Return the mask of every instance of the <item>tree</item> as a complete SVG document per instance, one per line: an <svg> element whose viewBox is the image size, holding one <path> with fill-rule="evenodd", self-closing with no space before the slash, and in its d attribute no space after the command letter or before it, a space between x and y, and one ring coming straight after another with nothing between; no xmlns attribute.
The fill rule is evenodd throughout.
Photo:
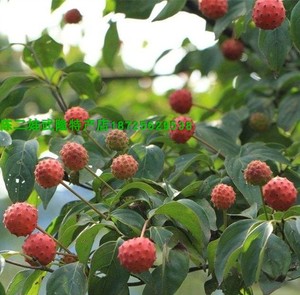
<svg viewBox="0 0 300 295"><path fill-rule="evenodd" d="M21 264L13 260L13 256L24 256L23 271L17 273L8 288L7 294L37 294L46 275L46 294L128 294L131 287L145 285L143 294L174 294L191 271L205 271L208 276L205 286L206 294L252 294L252 285L258 282L263 294L269 294L281 287L285 282L299 277L300 209L297 189L300 185L299 154L299 124L300 112L298 63L300 44L298 25L300 4L295 1L284 1L284 17L275 29L260 29L253 23L254 0L239 1L229 0L224 16L213 19L203 16L197 1L181 0L169 0L153 21L163 21L182 10L207 18L207 30L214 32L218 41L214 46L200 51L191 46L190 40L185 40L182 45L187 53L176 66L174 74L185 73L189 75L196 69L204 76L215 73L217 78L211 93L219 93L215 105L196 103L193 90L185 87L184 94L175 90L165 95L165 103L173 93L169 109L163 109L164 114L130 121L126 113L110 105L103 105L101 98L105 92L114 91L109 84L124 90L123 80L153 77L154 73L131 73L107 75L104 70L122 63L117 59L120 43L116 22L110 21L106 35L102 59L95 68L82 61L68 62L61 45L46 32L39 38L23 45L22 59L31 70L30 74L12 75L3 80L0 87L1 131L0 135L2 148L1 166L6 187L12 203L28 203L46 208L55 192L58 184L71 191L79 200L65 204L59 216L44 229L36 225L36 230L44 237L40 240L29 234L21 251L1 251L1 267L4 272L6 263ZM124 13L127 18L147 19L158 1L116 1L106 1L105 13ZM24 110L24 101L34 101L48 117L40 121L28 118ZM57 253L51 258L48 250L41 250L49 237L55 242ZM76 190L77 185L93 192L93 198L88 200ZM46 149L58 156L58 161L39 157ZM5 225L16 217L9 209L4 216ZM181 103L190 103L189 92L192 96L191 111L182 109ZM52 0L52 12L65 1ZM233 37L234 42L225 47L224 41ZM240 43L237 52L233 45L238 39ZM174 109L181 114L174 118ZM29 243L30 237L34 240L34 247ZM256 181L257 173L264 174ZM155 257L151 253L155 244ZM20 225L13 222L13 229ZM282 5L278 0L274 5Z"/></svg>

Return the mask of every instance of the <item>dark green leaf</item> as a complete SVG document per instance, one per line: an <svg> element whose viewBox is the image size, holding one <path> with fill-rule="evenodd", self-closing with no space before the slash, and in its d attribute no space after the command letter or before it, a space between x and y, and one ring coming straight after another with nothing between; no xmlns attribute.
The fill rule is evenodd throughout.
<svg viewBox="0 0 300 295"><path fill-rule="evenodd" d="M278 110L278 116L277 123L278 127L282 128L286 131L287 131L291 130L294 126L295 124L299 122L300 114L300 103L299 94L294 94L296 95L291 95L285 96L281 102L280 103Z"/></svg>
<svg viewBox="0 0 300 295"><path fill-rule="evenodd" d="M278 72L281 68L291 47L291 41L289 37L289 24L286 20L279 28L272 30L260 30L259 39L259 47L261 51L265 57L271 69Z"/></svg>
<svg viewBox="0 0 300 295"><path fill-rule="evenodd" d="M35 182L34 188L41 199L43 204L44 209L47 209L47 207L53 196L56 191L57 187L47 188L46 189L42 187L36 183Z"/></svg>
<svg viewBox="0 0 300 295"><path fill-rule="evenodd" d="M76 240L75 249L76 247L76 252L78 256L79 262L83 263L87 263L88 261L95 238L101 229L104 228L104 224L96 224L82 231Z"/></svg>
<svg viewBox="0 0 300 295"><path fill-rule="evenodd" d="M295 46L300 50L300 30L299 32L300 21L299 17L300 13L300 2L297 2L293 9L291 13L290 22L291 22L291 26L290 28L292 40Z"/></svg>
<svg viewBox="0 0 300 295"><path fill-rule="evenodd" d="M37 163L37 156L38 142L35 140L26 141L18 140L13 140L12 144L5 149L0 162L2 169L4 182L10 198L14 202L21 201L26 201L33 189L34 185L34 170Z"/></svg>
<svg viewBox="0 0 300 295"><path fill-rule="evenodd" d="M263 263L263 258L266 245L271 234L273 230L272 222L265 222L258 225L252 230L248 234L245 240L242 248L241 257L241 268L243 276L246 286L251 286L253 283L258 281Z"/></svg>
<svg viewBox="0 0 300 295"><path fill-rule="evenodd" d="M236 266L236 261L239 256L243 246L244 241L247 236L250 229L257 221L251 220L243 220L235 222L228 227L226 229L223 233L218 244L215 261L215 272L218 282L221 283L226 277L230 271L232 267Z"/></svg>
<svg viewBox="0 0 300 295"><path fill-rule="evenodd" d="M121 121L125 121L122 115L121 115L119 110L111 106L107 105L108 106L99 107L94 109L93 112L94 112L100 115L104 118L108 120L109 120L116 122ZM109 121L107 122L110 123Z"/></svg>
<svg viewBox="0 0 300 295"><path fill-rule="evenodd" d="M25 76L13 76L8 78L3 81L0 87L0 102L5 99L14 88L19 84L25 80L29 78ZM1 111L2 113L2 110Z"/></svg>
<svg viewBox="0 0 300 295"><path fill-rule="evenodd" d="M187 252L182 250L174 249L169 249L165 247L162 264L155 268L155 270L151 273L151 277L149 283L144 287L143 295L173 295L177 290L180 286L186 277L188 273L189 267L189 257Z"/></svg>
<svg viewBox="0 0 300 295"><path fill-rule="evenodd" d="M6 147L12 144L12 140L10 135L8 135L10 134L4 131L0 131L0 147Z"/></svg>
<svg viewBox="0 0 300 295"><path fill-rule="evenodd" d="M79 96L84 99L89 99L87 98L93 99L97 96L95 91L93 82L91 81L87 75L81 72L72 72L68 74L66 78L68 82L70 85Z"/></svg>
<svg viewBox="0 0 300 295"><path fill-rule="evenodd" d="M116 54L117 54L120 47L120 42L117 28L117 24L114 22L109 24L111 25L110 26L105 36L104 44L103 49L103 59L105 63L108 67L113 68L114 61Z"/></svg>
<svg viewBox="0 0 300 295"><path fill-rule="evenodd" d="M286 239L290 246L293 250L299 259L300 259L300 219L298 216L295 220L291 219L287 220L284 224L284 232Z"/></svg>
<svg viewBox="0 0 300 295"><path fill-rule="evenodd" d="M153 21L156 21L163 20L172 16L176 14L177 12L181 11L184 7L187 1L188 0L168 0L166 5L161 11L155 18Z"/></svg>
<svg viewBox="0 0 300 295"><path fill-rule="evenodd" d="M0 285L0 295L6 295L5 289L3 285L2 284L1 282Z"/></svg>
<svg viewBox="0 0 300 295"><path fill-rule="evenodd" d="M56 9L60 7L65 1L66 0L52 0L51 9L52 12Z"/></svg>
<svg viewBox="0 0 300 295"><path fill-rule="evenodd" d="M19 272L14 276L7 289L6 295L23 295L22 293L22 289L25 282L28 277L33 273L34 273L34 270L24 270Z"/></svg>
<svg viewBox="0 0 300 295"><path fill-rule="evenodd" d="M99 247L95 252L92 258L89 279L89 294L106 295L123 295L124 290L128 290L127 287L127 282L129 278L129 273L121 266L117 257L118 251L118 247L120 246L120 242L112 241L104 244Z"/></svg>
<svg viewBox="0 0 300 295"><path fill-rule="evenodd" d="M22 295L38 295L41 287L41 284L43 280L46 275L46 272L44 271L37 270L30 274L26 279L23 286L22 291Z"/></svg>
<svg viewBox="0 0 300 295"><path fill-rule="evenodd" d="M150 237L161 250L163 249L164 245L167 245L173 235L173 233L163 227L153 226L151 227L150 228Z"/></svg>
<svg viewBox="0 0 300 295"><path fill-rule="evenodd" d="M63 295L70 295L68 294L77 295L81 295L86 294L87 290L87 278L85 273L85 269L82 263L77 262L75 263L68 264L61 267L52 273L47 282L46 291L47 289L47 295L54 295L58 294Z"/></svg>
<svg viewBox="0 0 300 295"><path fill-rule="evenodd" d="M126 0L128 1L120 0L116 0L116 5L115 12L118 13L125 13L126 17L128 18L145 19L149 17L152 11L152 10L157 3L161 2L161 0L146 0L148 1L140 0Z"/></svg>
<svg viewBox="0 0 300 295"><path fill-rule="evenodd" d="M164 154L162 150L158 146L154 145L150 145L146 146L141 144L136 144L132 146L128 152L130 154L138 161L139 165L138 170L134 177L150 179L154 181L158 179L163 172L164 160Z"/></svg>

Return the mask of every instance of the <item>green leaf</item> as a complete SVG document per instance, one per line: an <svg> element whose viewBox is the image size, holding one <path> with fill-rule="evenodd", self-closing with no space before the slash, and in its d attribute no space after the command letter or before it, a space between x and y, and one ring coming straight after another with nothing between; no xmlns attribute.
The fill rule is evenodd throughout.
<svg viewBox="0 0 300 295"><path fill-rule="evenodd" d="M139 189L147 193L148 194L152 194L156 193L156 190L151 186L145 183L141 182L131 182L133 183L129 183L122 187L122 189L118 191L118 193L114 196L113 200L113 204L114 204L118 203L123 194L129 190L134 189Z"/></svg>
<svg viewBox="0 0 300 295"><path fill-rule="evenodd" d="M293 95L289 95L284 97L282 101L280 102L278 110L278 116L277 123L278 127L279 127L287 131L291 130L295 124L299 122L300 114L300 105L299 94L295 94Z"/></svg>
<svg viewBox="0 0 300 295"><path fill-rule="evenodd" d="M246 286L251 286L253 283L258 281L260 275L263 262L264 252L269 238L273 231L273 227L271 222L264 222L255 227L254 229L249 232L244 242L241 253L241 268L243 276Z"/></svg>
<svg viewBox="0 0 300 295"><path fill-rule="evenodd" d="M158 179L163 172L164 162L164 154L162 150L158 146L154 145L150 145L146 146L141 144L135 144L129 149L128 154L132 155L139 163L139 167L137 172L134 177L150 179L154 181Z"/></svg>
<svg viewBox="0 0 300 295"><path fill-rule="evenodd" d="M182 250L174 249L168 249L166 246L163 252L163 260L162 264L155 268L151 275L150 281L146 285L143 292L143 295L173 295L177 290L185 279L188 273L189 269L189 257L187 252Z"/></svg>
<svg viewBox="0 0 300 295"><path fill-rule="evenodd" d="M41 284L47 272L45 271L35 270L37 271L35 271L27 277L24 283L22 290L22 295L38 295L41 287Z"/></svg>
<svg viewBox="0 0 300 295"><path fill-rule="evenodd" d="M0 147L6 147L12 144L12 140L10 134L4 131L0 131Z"/></svg>
<svg viewBox="0 0 300 295"><path fill-rule="evenodd" d="M211 151L215 153L216 152L217 152L224 156L234 156L239 153L240 148L235 142L226 132L221 129L215 127L209 126L204 125L206 124L201 123L197 125L196 130L196 134L199 139L204 143L204 147L206 147Z"/></svg>
<svg viewBox="0 0 300 295"><path fill-rule="evenodd" d="M152 11L152 10L157 3L161 2L161 0L146 0L148 1L140 0L126 0L128 1L120 0L116 0L116 4L115 13L124 13L126 16L128 18L145 19L149 17Z"/></svg>
<svg viewBox="0 0 300 295"><path fill-rule="evenodd" d="M42 201L43 207L45 209L47 209L49 203L54 195L54 194L56 191L57 187L47 188L46 189L40 186L39 184L35 183L34 188Z"/></svg>
<svg viewBox="0 0 300 295"><path fill-rule="evenodd" d="M52 12L61 6L65 1L66 0L52 0L51 6L51 10Z"/></svg>
<svg viewBox="0 0 300 295"><path fill-rule="evenodd" d="M278 72L281 68L291 47L291 41L289 35L289 24L286 20L281 26L276 29L272 30L260 30L259 36L259 40L258 42L259 48L265 57L271 69Z"/></svg>
<svg viewBox="0 0 300 295"><path fill-rule="evenodd" d="M54 271L49 278L46 285L47 295L56 295L54 294L67 295L71 294L74 295L79 295L86 294L87 290L87 278L85 272L85 268L83 264L77 262L75 263L67 264Z"/></svg>
<svg viewBox="0 0 300 295"><path fill-rule="evenodd" d="M130 274L121 266L117 257L118 251L118 247L120 246L120 242L112 241L103 244L96 250L92 258L89 279L89 294L106 295L123 295L124 290L128 290L127 283Z"/></svg>
<svg viewBox="0 0 300 295"><path fill-rule="evenodd" d="M297 256L300 261L300 218L298 217L295 219L290 219L285 222L284 223L284 234L287 241L294 252Z"/></svg>
<svg viewBox="0 0 300 295"><path fill-rule="evenodd" d="M14 276L7 289L6 295L23 295L22 293L22 289L24 284L26 280L34 271L32 270L24 270L19 272Z"/></svg>
<svg viewBox="0 0 300 295"><path fill-rule="evenodd" d="M168 0L166 5L154 19L153 21L156 21L163 20L172 16L183 9L187 1L188 0Z"/></svg>
<svg viewBox="0 0 300 295"><path fill-rule="evenodd" d="M115 22L111 22L109 28L106 33L104 42L103 51L103 59L105 63L108 67L113 68L114 60L119 50L120 46L120 41L117 28L117 24Z"/></svg>
<svg viewBox="0 0 300 295"><path fill-rule="evenodd" d="M274 234L272 234L268 240L267 244L265 248L264 256L262 266L262 271L268 275L268 277L274 280L280 280L281 278L286 276L289 270L291 262L291 255L290 250L288 246L284 241Z"/></svg>
<svg viewBox="0 0 300 295"><path fill-rule="evenodd" d="M100 115L104 118L108 120L110 120L116 122L121 121L125 121L122 115L121 115L119 110L112 106L106 105L108 106L98 107L96 108L92 111Z"/></svg>
<svg viewBox="0 0 300 295"><path fill-rule="evenodd" d="M77 214L73 214L70 216L65 218L65 219L62 223L59 229L58 235L58 239L60 243L67 247L73 242L74 238L74 234L78 227L77 220L78 222Z"/></svg>
<svg viewBox="0 0 300 295"><path fill-rule="evenodd" d="M68 74L67 75L66 79L75 92L83 99L94 99L96 98L96 94L93 83L85 73L79 72L72 72Z"/></svg>
<svg viewBox="0 0 300 295"><path fill-rule="evenodd" d="M91 253L91 251L95 238L98 234L100 230L104 228L104 224L96 224L86 229L82 231L81 231L80 235L77 237L75 246L76 252L78 256L79 262L83 263L87 263Z"/></svg>
<svg viewBox="0 0 300 295"><path fill-rule="evenodd" d="M140 234L141 231L145 222L144 218L141 215L134 211L129 209L117 209L110 213L113 220L117 220L122 223L130 227L136 234Z"/></svg>
<svg viewBox="0 0 300 295"><path fill-rule="evenodd" d="M1 254L0 257L0 275L1 275L4 269L5 265L5 259Z"/></svg>
<svg viewBox="0 0 300 295"><path fill-rule="evenodd" d="M194 244L196 249L200 252L203 252L205 246L208 242L209 234L209 223L204 211L198 204L190 200L180 200L178 201L172 201L161 206L151 212L151 216L156 215L162 214L167 216L172 219L182 224L190 233L195 242Z"/></svg>
<svg viewBox="0 0 300 295"><path fill-rule="evenodd" d="M0 285L0 295L6 295L5 289L3 285L2 284L1 282Z"/></svg>
<svg viewBox="0 0 300 295"><path fill-rule="evenodd" d="M226 277L230 271L232 267L236 266L236 260L239 256L240 252L241 252L244 241L247 236L250 229L257 221L251 220L242 220L234 223L227 227L221 236L218 245L216 253L215 264L215 270L216 278L220 284Z"/></svg>
<svg viewBox="0 0 300 295"><path fill-rule="evenodd" d="M300 13L300 2L297 2L293 9L291 13L290 21L291 23L290 27L291 37L294 44L298 49L299 51L300 49L300 33L299 31L300 21L299 17Z"/></svg>
<svg viewBox="0 0 300 295"><path fill-rule="evenodd" d="M33 189L34 185L34 172L35 166L37 162L37 156L38 142L35 140L24 141L20 140L13 140L11 145L5 148L0 162L2 169L4 182L10 198L13 202L22 202L27 200Z"/></svg>
<svg viewBox="0 0 300 295"><path fill-rule="evenodd" d="M155 226L151 226L150 229L150 237L161 250L163 249L164 245L167 245L173 235L173 233L163 227Z"/></svg>
<svg viewBox="0 0 300 295"><path fill-rule="evenodd" d="M60 56L62 54L62 50L63 46L50 37L49 35L45 34L38 39L28 43L23 52L23 60L31 69L36 70L38 74L44 76L44 73L50 80L54 72L55 72L54 65L56 61Z"/></svg>
<svg viewBox="0 0 300 295"><path fill-rule="evenodd" d="M4 100L15 87L22 82L29 78L30 77L22 76L13 76L8 78L3 81L0 87L0 102ZM1 111L2 113L2 110Z"/></svg>
<svg viewBox="0 0 300 295"><path fill-rule="evenodd" d="M216 39L220 37L221 33L232 23L232 21L243 15L245 15L247 11L245 1L228 0L228 12L222 17L216 20L216 22L214 26L214 32L216 36Z"/></svg>

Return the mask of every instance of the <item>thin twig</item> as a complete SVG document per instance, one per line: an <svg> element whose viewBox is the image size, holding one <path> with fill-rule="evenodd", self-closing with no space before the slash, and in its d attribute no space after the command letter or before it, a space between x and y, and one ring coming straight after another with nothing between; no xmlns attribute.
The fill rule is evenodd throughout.
<svg viewBox="0 0 300 295"><path fill-rule="evenodd" d="M24 265L7 259L5 259L6 263L7 263L17 266L21 267L26 268L37 270L41 270L49 272L53 272L55 271L45 266L36 266L38 267L28 265Z"/></svg>

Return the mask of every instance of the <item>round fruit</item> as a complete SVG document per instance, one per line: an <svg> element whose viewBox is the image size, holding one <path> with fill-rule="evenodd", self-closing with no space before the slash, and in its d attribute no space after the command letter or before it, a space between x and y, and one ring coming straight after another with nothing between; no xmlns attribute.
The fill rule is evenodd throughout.
<svg viewBox="0 0 300 295"><path fill-rule="evenodd" d="M88 156L87 150L80 144L75 142L69 142L65 144L64 145L60 151L60 155L63 162L66 167L73 171L78 171L82 169L87 165L89 157Z"/></svg>
<svg viewBox="0 0 300 295"><path fill-rule="evenodd" d="M129 140L127 134L123 130L115 129L114 129L109 132L108 133L105 140L107 147L111 149L111 150L120 151L121 151L127 148Z"/></svg>
<svg viewBox="0 0 300 295"><path fill-rule="evenodd" d="M271 30L275 29L280 26L285 19L286 15L285 7L284 6L282 1L280 0L256 0L256 1L253 8L252 15L252 19L257 27L266 30Z"/></svg>
<svg viewBox="0 0 300 295"><path fill-rule="evenodd" d="M231 207L234 203L236 198L236 195L232 187L228 185L224 184L217 184L213 189L211 193L211 200L214 206L218 209L226 210Z"/></svg>
<svg viewBox="0 0 300 295"><path fill-rule="evenodd" d="M267 183L272 177L272 172L270 168L266 163L259 160L254 160L249 163L244 171L244 177L247 183L254 185L263 185Z"/></svg>
<svg viewBox="0 0 300 295"><path fill-rule="evenodd" d="M228 0L199 0L199 8L203 15L211 19L217 19L222 17L227 13L228 9Z"/></svg>
<svg viewBox="0 0 300 295"><path fill-rule="evenodd" d="M224 41L221 46L221 50L225 58L229 60L235 61L240 59L244 51L244 46L242 42L236 39L232 38L231 38Z"/></svg>
<svg viewBox="0 0 300 295"><path fill-rule="evenodd" d="M36 228L37 224L38 217L38 213L37 209L33 206L27 203L23 202L17 202L8 207L5 211L3 217L3 222L6 228L13 234L17 236L26 236L32 233L35 228Z"/></svg>
<svg viewBox="0 0 300 295"><path fill-rule="evenodd" d="M113 161L111 167L112 174L118 179L128 179L133 177L136 173L138 169L138 163L131 155L125 154L117 157L113 159Z"/></svg>
<svg viewBox="0 0 300 295"><path fill-rule="evenodd" d="M284 211L291 207L295 203L297 196L297 191L293 183L286 178L277 176L270 180L267 184L263 186L263 197L267 205L268 205L275 210Z"/></svg>
<svg viewBox="0 0 300 295"><path fill-rule="evenodd" d="M138 237L126 241L119 247L118 254L118 258L122 266L130 272L136 273L140 273L148 270L153 264L156 259L156 250L155 246L153 242L147 238L143 237Z"/></svg>
<svg viewBox="0 0 300 295"><path fill-rule="evenodd" d="M174 123L175 121L175 126L171 126L171 131L170 129L169 135L171 139L178 143L184 143L188 141L193 135L196 127L195 124L191 118L183 116L178 116L180 117L175 118Z"/></svg>
<svg viewBox="0 0 300 295"><path fill-rule="evenodd" d="M82 16L79 10L77 9L72 9L68 11L64 14L64 19L65 23L71 24L75 24L79 23L82 19Z"/></svg>
<svg viewBox="0 0 300 295"><path fill-rule="evenodd" d="M73 125L77 127L78 125L78 128L73 128L76 130L83 130L85 126L85 121L89 119L89 114L84 108L77 106L75 107L73 107L67 110L64 116L64 118L67 123L68 128L69 128Z"/></svg>
<svg viewBox="0 0 300 295"><path fill-rule="evenodd" d="M59 161L55 159L49 158L50 159L46 159L42 160L36 165L34 173L35 175L35 180L38 184L44 188L50 188L56 186L63 180L64 174L64 170L62 165Z"/></svg>
<svg viewBox="0 0 300 295"><path fill-rule="evenodd" d="M56 253L56 244L53 239L48 236L48 235L41 233L36 233L28 236L24 242L22 248L25 255L32 257L32 260L26 258L25 260L30 264L34 266L41 264L42 265L47 265L54 260Z"/></svg>
<svg viewBox="0 0 300 295"><path fill-rule="evenodd" d="M264 132L268 130L270 126L270 121L269 117L265 114L261 112L255 112L250 115L249 122L250 127L255 131L260 132Z"/></svg>
<svg viewBox="0 0 300 295"><path fill-rule="evenodd" d="M186 89L179 89L181 90L177 90L171 93L169 97L169 103L172 109L176 112L182 114L188 113L190 110L192 106L192 95L190 91Z"/></svg>

